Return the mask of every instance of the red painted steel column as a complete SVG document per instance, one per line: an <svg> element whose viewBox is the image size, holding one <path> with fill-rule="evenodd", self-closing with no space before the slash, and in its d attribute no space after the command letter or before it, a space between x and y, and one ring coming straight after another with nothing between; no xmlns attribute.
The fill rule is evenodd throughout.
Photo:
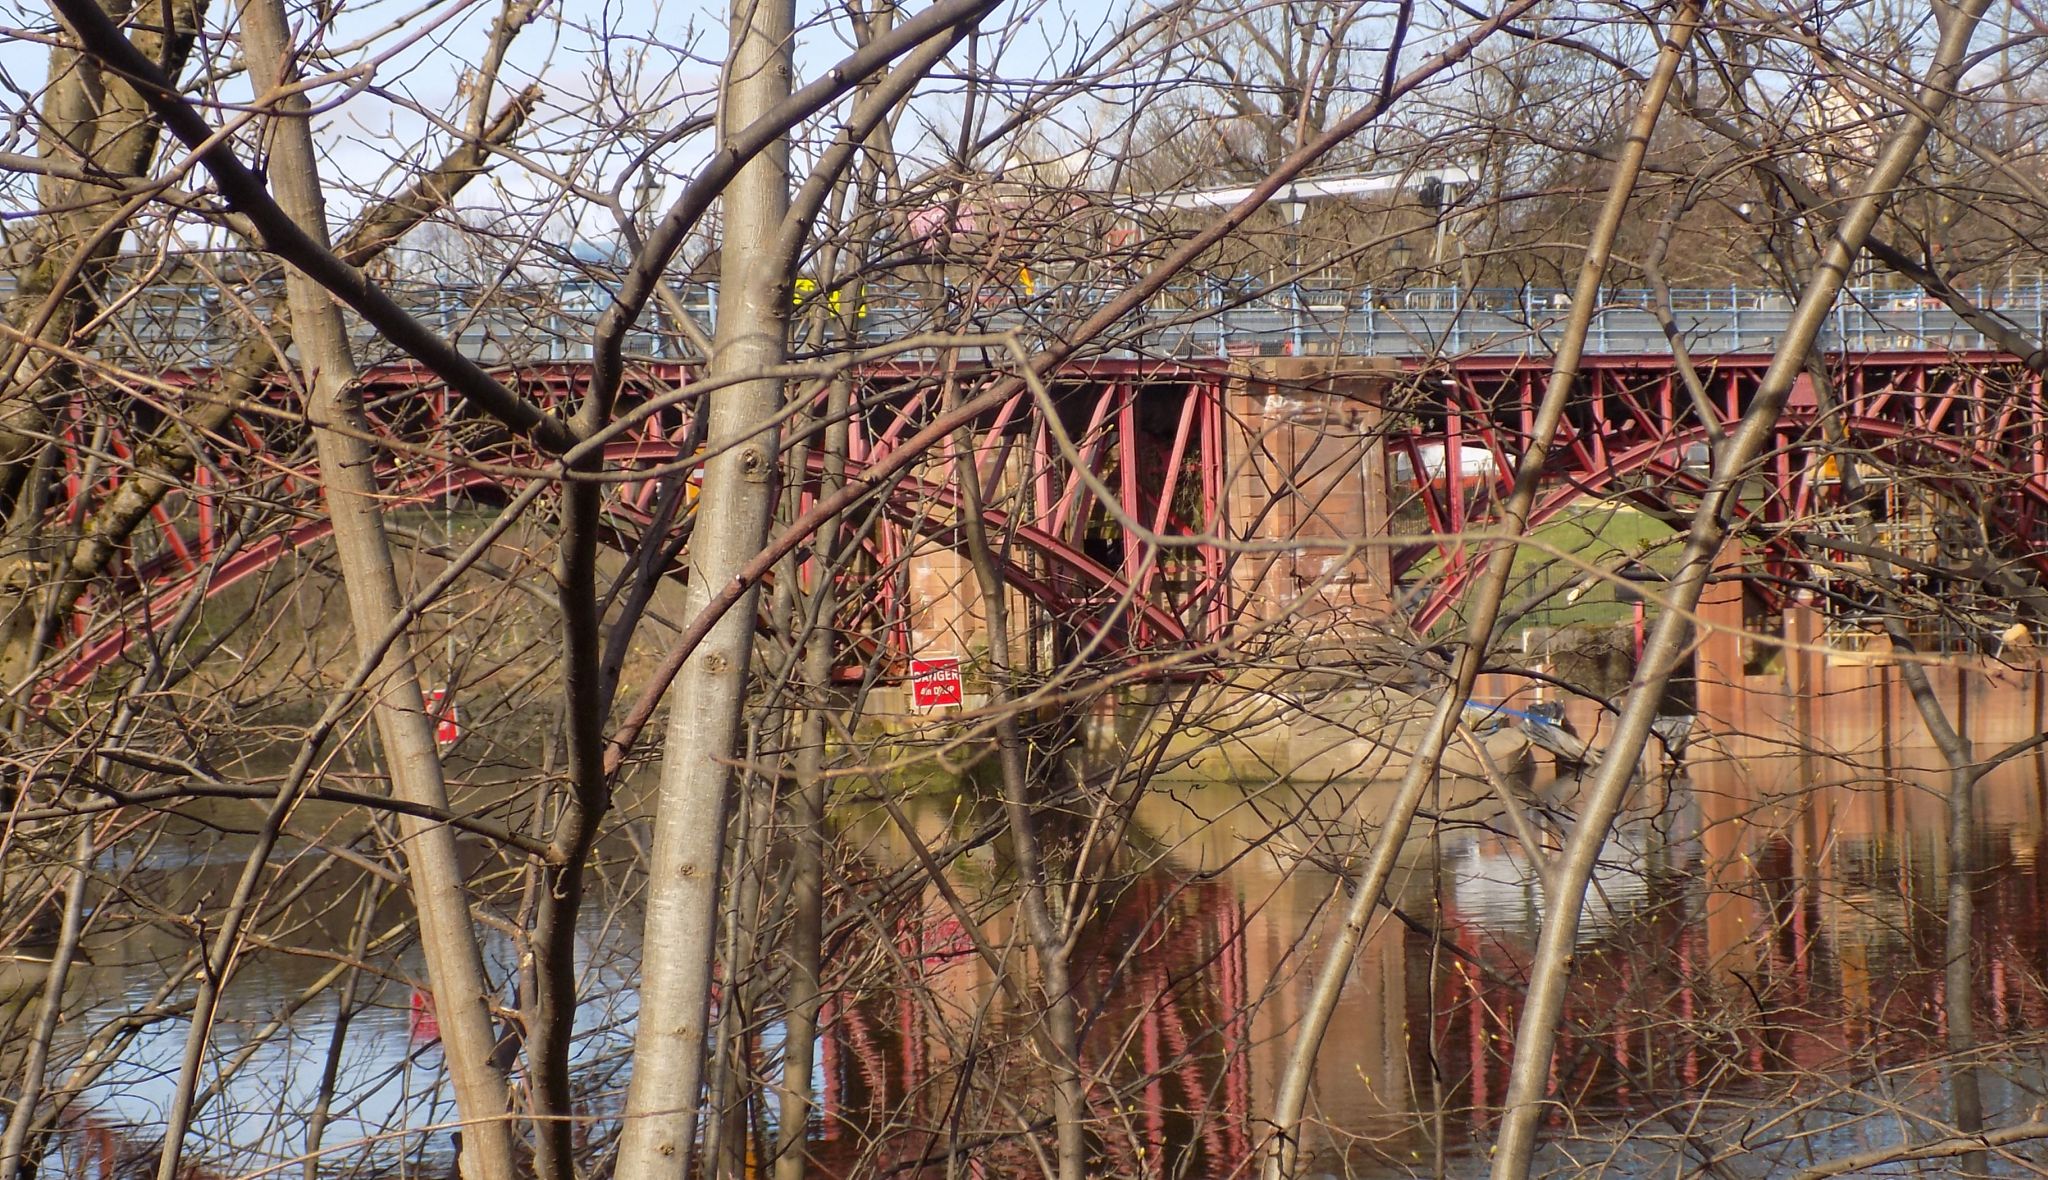
<svg viewBox="0 0 2048 1180"><path fill-rule="evenodd" d="M214 481L211 464L199 463L194 472L194 497L198 528L197 538L202 559L211 561L218 548L215 495L211 491Z"/></svg>
<svg viewBox="0 0 2048 1180"><path fill-rule="evenodd" d="M1196 386L1191 383L1183 389L1183 405L1169 453L1161 488L1157 494L1158 502L1149 525L1155 535L1164 535L1171 515L1172 504L1177 492L1183 462L1199 405L1199 394ZM1166 553L1160 549L1136 589L1139 599L1147 598L1151 587L1159 578Z"/></svg>
<svg viewBox="0 0 2048 1180"><path fill-rule="evenodd" d="M856 411L850 418L848 436L848 453L849 467L856 469L870 463L877 444L869 435L870 423L868 414L863 411ZM871 383L857 381L853 398L855 406L862 406L870 399L865 395L872 393L873 388Z"/></svg>
<svg viewBox="0 0 2048 1180"><path fill-rule="evenodd" d="M1813 467L1809 464L1792 483L1790 487L1782 489L1780 497L1786 501L1785 518L1793 520L1804 519L1814 508L1816 493ZM1782 455L1790 450L1792 439L1787 431L1781 427L1774 436L1774 449ZM1769 505L1765 505L1767 519Z"/></svg>
<svg viewBox="0 0 2048 1180"><path fill-rule="evenodd" d="M1011 448L1007 432L1009 424L1030 398L1028 391L1019 391L1004 403L990 427L980 435L982 440L976 444L977 463L976 472L986 500L994 497L989 493ZM984 454L991 456L985 462L979 457Z"/></svg>
<svg viewBox="0 0 2048 1180"><path fill-rule="evenodd" d="M1082 464L1092 469L1104 441L1101 434L1118 389L1118 383L1104 382L1091 415L1087 430L1077 439L1072 440ZM1051 533L1071 542L1078 539L1074 534L1075 517L1086 520L1086 497L1090 496L1076 471L1069 474L1053 518Z"/></svg>
<svg viewBox="0 0 2048 1180"><path fill-rule="evenodd" d="M1677 442L1679 431L1674 387L1677 379L1672 372L1666 371L1661 374L1657 381L1657 413L1664 436L1672 440L1674 449L1671 459L1674 468L1683 467L1682 445Z"/></svg>
<svg viewBox="0 0 2048 1180"><path fill-rule="evenodd" d="M199 568L192 552L179 532L167 509L160 502L151 508L150 517L156 521L164 540L187 574L194 572Z"/></svg>
<svg viewBox="0 0 2048 1180"><path fill-rule="evenodd" d="M1607 368L1592 370L1590 385L1591 432L1591 470L1600 471L1607 469L1610 462L1608 440L1615 427L1608 414L1609 396L1606 389Z"/></svg>
<svg viewBox="0 0 2048 1180"><path fill-rule="evenodd" d="M1766 502L1766 520L1773 505L1781 514L1791 510L1794 485L1791 463L1792 451L1789 432L1780 430L1779 446L1774 448L1775 492ZM1813 393L1809 376L1803 373L1795 378L1792 391L1788 398L1788 406L1813 404ZM1811 467L1813 459L1810 448L1802 450L1802 469ZM1802 387L1806 398L1801 398Z"/></svg>
<svg viewBox="0 0 2048 1180"><path fill-rule="evenodd" d="M1522 450L1523 454L1533 445L1536 408L1540 400L1541 392L1532 374L1527 371L1518 371L1516 378L1518 409L1521 435L1523 440Z"/></svg>
<svg viewBox="0 0 2048 1180"><path fill-rule="evenodd" d="M1446 434L1443 459L1448 497L1448 516L1451 532L1456 534L1464 532L1466 521L1462 450L1463 446L1463 417L1461 409L1449 404L1446 416Z"/></svg>
<svg viewBox="0 0 2048 1180"><path fill-rule="evenodd" d="M1136 407L1138 394L1135 382L1119 382L1121 389L1118 416L1119 474L1122 515L1132 519L1141 519L1138 507L1139 497L1138 467L1142 442L1139 435ZM1120 521L1113 526L1122 534L1120 549L1121 568L1118 572L1127 586L1135 586L1147 555L1156 563L1158 555L1156 549L1148 555L1140 551L1141 539L1131 534ZM1143 647L1150 638L1142 613L1137 610L1135 601L1125 614L1132 647Z"/></svg>
<svg viewBox="0 0 2048 1180"><path fill-rule="evenodd" d="M1222 542L1229 530L1227 474L1229 461L1225 443L1227 418L1224 379L1213 375L1198 386L1204 405L1201 462L1203 485L1203 530L1216 539L1201 550L1208 583L1208 639L1215 640L1225 633L1235 605L1227 572L1227 557Z"/></svg>

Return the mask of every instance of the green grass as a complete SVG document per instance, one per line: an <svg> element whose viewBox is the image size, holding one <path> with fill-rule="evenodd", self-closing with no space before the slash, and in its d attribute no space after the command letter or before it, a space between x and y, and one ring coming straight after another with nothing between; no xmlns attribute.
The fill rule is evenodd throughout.
<svg viewBox="0 0 2048 1180"><path fill-rule="evenodd" d="M1535 528L1530 543L1518 548L1505 607L1511 609L1539 594L1553 592L1518 625L1554 628L1611 626L1630 622L1634 606L1617 598L1628 589L1611 577L1594 577L1589 569L1612 570L1629 561L1666 576L1675 571L1680 549L1679 536L1661 522L1628 505L1598 502L1575 506ZM1411 575L1418 579L1432 578L1445 562L1441 552L1433 552L1418 562ZM1461 622L1456 607L1438 628L1440 632ZM1645 588L1654 594L1660 591L1654 583Z"/></svg>

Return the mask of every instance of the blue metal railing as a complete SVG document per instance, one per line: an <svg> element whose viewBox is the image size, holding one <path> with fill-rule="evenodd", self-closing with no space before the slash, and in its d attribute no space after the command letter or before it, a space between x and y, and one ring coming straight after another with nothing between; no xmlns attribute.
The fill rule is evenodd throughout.
<svg viewBox="0 0 2048 1180"><path fill-rule="evenodd" d="M1334 353L1404 357L1448 355L1548 355L1570 311L1570 295L1554 289L1351 287L1311 283L1272 285L1236 280L1182 284L1161 292L1105 343L1114 354L1198 357L1267 353ZM559 283L479 288L459 284L399 283L390 288L400 301L482 363L586 359L592 334L612 296L602 280L580 278ZM1119 288L1040 282L1031 289L944 290L938 307L911 288L870 285L860 301L860 344L874 344L939 325L978 332L1013 330L1028 341L1057 338L1121 292ZM217 364L240 339L243 309L272 303L280 292L265 284L248 290L161 285L133 293L95 346L110 359L159 367ZM1916 290L1863 287L1844 291L1821 342L1827 350L1865 352L1979 351L1997 347L1945 306ZM1775 291L1729 287L1673 289L1668 303L1674 330L1689 352L1701 356L1769 353L1789 323L1792 301ZM1604 292L1588 333L1589 353L1668 355L1672 345L1647 289L1617 288ZM673 304L656 303L626 343L630 354L653 359L683 359L695 353L688 331L669 317L678 309L706 334L715 326L716 285L675 285ZM1971 289L1964 294L2035 341L2048 335L2048 289L2039 284ZM365 359L377 360L375 335L358 330Z"/></svg>

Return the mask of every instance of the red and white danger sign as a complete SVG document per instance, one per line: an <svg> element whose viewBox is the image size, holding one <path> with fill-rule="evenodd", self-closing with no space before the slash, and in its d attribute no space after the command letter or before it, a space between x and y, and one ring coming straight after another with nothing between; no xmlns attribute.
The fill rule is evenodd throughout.
<svg viewBox="0 0 2048 1180"><path fill-rule="evenodd" d="M434 688L426 693L426 711L436 722L436 742L444 751L458 741L460 736L459 711L448 689Z"/></svg>
<svg viewBox="0 0 2048 1180"><path fill-rule="evenodd" d="M962 684L959 658L947 656L935 656L910 661L912 700L915 707L922 709L960 706L962 702Z"/></svg>

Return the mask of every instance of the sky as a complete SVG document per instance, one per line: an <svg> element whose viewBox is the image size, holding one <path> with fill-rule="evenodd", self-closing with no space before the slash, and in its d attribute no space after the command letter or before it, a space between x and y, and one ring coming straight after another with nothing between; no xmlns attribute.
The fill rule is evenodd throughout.
<svg viewBox="0 0 2048 1180"><path fill-rule="evenodd" d="M543 86L548 98L520 141L521 157L469 189L462 200L473 223L537 230L557 240L608 240L617 232L613 217L577 191L610 189L643 146L710 109L726 44L724 4L714 0L544 0L540 18L513 44L497 99L530 82ZM402 171L439 155L448 140L429 117L459 117L473 83L472 70L500 0L349 0L318 37L332 55L322 66L347 71L350 90L331 84L314 94L323 103L345 93L348 100L323 107L318 120L336 221L350 215L368 193L391 191ZM1008 0L975 50L980 63L1019 83L1011 93L994 90L996 104L1017 101L1039 80L1112 43L1117 30L1151 9L1141 0ZM0 105L12 115L5 150L34 152L33 120L26 114L46 70L50 11L27 0L0 0ZM1112 121L1133 90L1106 89L1066 97L1031 145L1009 145L978 163L990 167L1019 151L1057 155ZM801 0L798 81L815 76L849 49L843 25L830 22L828 0ZM950 70L942 70L908 114L898 146L953 133L961 107ZM712 137L700 134L664 149L654 172L660 199L672 197L711 148ZM211 4L209 37L220 45L235 5ZM1138 70L1119 77L1127 83L1171 82L1171 75ZM248 98L247 83L231 78L221 89L229 102ZM17 178L8 217L33 208ZM295 4L301 29L314 18L310 3Z"/></svg>
<svg viewBox="0 0 2048 1180"><path fill-rule="evenodd" d="M620 176L622 163L655 137L710 109L726 41L724 4L705 0L542 0L541 16L516 39L503 71L497 102L524 84L539 83L547 98L521 140L532 167L502 168L493 186L474 185L462 203L476 209L527 206L570 185L608 186ZM474 69L498 6L495 0L371 0L351 3L326 26L319 42L334 53L325 66L350 70L355 93L320 113L318 131L330 180L380 189L379 178L439 153L446 140L429 117L457 118L468 102ZM1121 0L1014 0L989 26L1015 22L1001 53L1006 72L1029 78L1102 37L1124 17ZM0 0L0 106L13 116L4 150L34 153L33 123L24 113L47 73L50 12L17 0ZM796 58L799 82L816 75L850 50L843 25L827 25L819 0L803 0ZM671 195L711 148L711 137L700 134L663 152L659 170L663 194ZM571 199L551 216L570 219L580 232L602 232L609 214ZM937 92L920 104L915 118L944 126L950 103ZM219 44L234 5L215 2L209 14L210 36ZM237 78L221 88L224 100L245 101L249 88ZM313 17L308 5L295 2L295 23L302 31ZM344 216L358 201L338 192L334 214ZM331 99L343 88L329 85L315 100ZM21 212L23 194L17 188L12 213Z"/></svg>

